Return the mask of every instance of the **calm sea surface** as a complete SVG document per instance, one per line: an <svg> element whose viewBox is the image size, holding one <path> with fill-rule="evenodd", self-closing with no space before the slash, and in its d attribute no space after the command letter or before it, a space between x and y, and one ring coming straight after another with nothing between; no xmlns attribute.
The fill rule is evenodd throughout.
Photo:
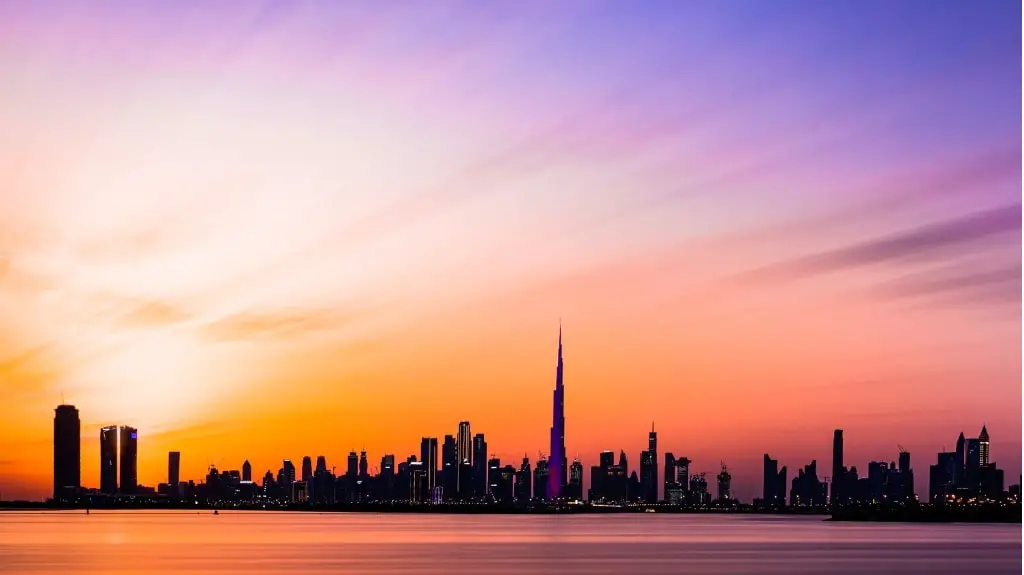
<svg viewBox="0 0 1024 575"><path fill-rule="evenodd" d="M709 516L652 514L587 516L502 516L224 512L217 516L206 512L0 512L0 572L41 574L214 573L218 574L449 573L482 574L533 573L584 574L607 573L712 573L717 574L890 573L1021 573L1021 525L942 525L831 523L807 517Z"/></svg>

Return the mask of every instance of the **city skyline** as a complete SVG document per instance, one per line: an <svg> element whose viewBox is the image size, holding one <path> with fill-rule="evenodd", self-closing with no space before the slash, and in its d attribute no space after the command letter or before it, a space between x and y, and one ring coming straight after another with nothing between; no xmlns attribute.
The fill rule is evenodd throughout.
<svg viewBox="0 0 1024 575"><path fill-rule="evenodd" d="M138 430L128 426L108 426L100 429L100 489L91 490L81 480L79 411L72 405L60 404L53 412L53 500L71 502L92 490L103 496L160 496L176 501L186 497L181 487L186 485L194 497L271 497L272 492L293 502L334 503L339 493L350 503L370 501L372 497L402 498L420 502L491 500L508 504L521 500L610 502L627 500L647 504L661 503L707 505L715 501L728 505L740 501L733 489L732 476L723 460L716 479L717 495L711 496L706 473L690 467L693 461L666 451L662 475L659 471L658 437L652 421L646 449L640 453L639 466L631 469L623 449L616 464L613 450L604 450L591 466L590 482L584 478L584 464L577 455L569 467L565 458L563 337L559 321L555 384L549 454L538 453L532 472L529 454L525 455L518 470L513 464L501 465L501 458L488 451L485 433L472 434L471 421L459 421L456 436L446 435L441 461L437 457L438 437L423 436L417 456L415 452L397 466L395 453L385 453L371 474L367 451L350 451L343 475L328 469L326 455L318 455L315 474L311 455L303 455L300 476L287 456L276 476L269 467L257 492L249 459L244 459L241 472L210 465L205 481L180 481L181 452L168 452L167 480L157 488L141 486L137 479ZM764 454L761 497L752 499L768 505L844 505L871 500L912 501L917 495L910 453L900 444L898 460L872 461L860 468L847 464L843 429L833 430L831 476L818 476L815 459L799 470L786 497L786 466ZM966 499L980 495L999 500L1007 494L1004 471L991 461L991 439L985 424L976 438L967 439L961 430L954 452L939 452L936 464L929 467L926 502L948 497ZM120 482L114 483L115 469L107 464L119 460Z"/></svg>
<svg viewBox="0 0 1024 575"><path fill-rule="evenodd" d="M211 463L235 469L247 458L256 477L309 454L345 468L349 452L420 454L421 437L438 437L438 460L463 420L505 464L552 449L552 351L557 317L566 327L565 457L584 461L584 477L605 449L624 450L635 468L656 421L655 484L663 484L666 453L690 459L712 487L725 460L735 494L747 500L761 492L764 452L791 474L816 459L820 475L831 474L833 431L842 428L846 462L892 461L901 445L914 454L920 482L933 453L956 453L949 429L975 435L981 423L995 439L988 457L1015 479L1021 470L1021 195L1019 3L776 1L772 4L647 1L642 10L619 2L443 3L446 8L368 3L174 2L149 8L117 0L96 4L0 1L0 126L0 388L7 411L0 421L0 487L4 498L43 498L52 491L52 409L65 401L80 410L82 480L100 478L100 427L114 425L138 429L137 468L125 470L116 449L104 462L114 484L126 473L151 486L166 473L169 451L181 452L180 477L200 478Z"/></svg>
<svg viewBox="0 0 1024 575"><path fill-rule="evenodd" d="M99 462L96 489L105 494L132 494L136 486L145 484L152 488L154 481L144 482L138 480L138 430L131 426L119 424L98 427ZM654 421L642 450L627 471L627 479L630 472L636 476L640 500L648 503L667 499L668 475L663 483L659 465L658 440ZM447 437L456 438L454 445L455 461L468 464L476 473L486 467L492 457L507 463L517 461L516 457L487 450L487 444L483 433L474 434L470 420L458 421ZM53 491L43 495L47 497L57 492L60 478L76 476L81 477L81 466L72 473L69 469L69 456L58 454L58 444L65 446L64 451L70 453L67 440L60 438L58 428L69 425L68 418L73 411L74 422L80 426L79 413L74 405L62 404L57 407L53 422L54 428ZM558 329L555 386L551 404L554 408L555 424L548 428L549 448L554 447L557 438L564 440L564 419L559 421L558 416L564 409L563 333L560 319ZM425 435L420 438L419 449L408 451L414 456L420 457L420 461L434 461L433 473L424 467L425 480L429 490L440 485L444 466L440 465L437 452L438 436ZM973 457L984 465L992 462L987 424L983 424L978 439L966 440L962 431L956 443L956 451L962 461ZM850 461L845 456L844 430L835 428L828 458L831 462L831 474L819 474L823 482L846 470L844 463ZM627 449L620 447L603 449L591 459L581 460L579 454L567 460L565 481L557 493L563 493L568 483L569 462L583 462L582 493L587 494L592 487L591 479L586 472L591 466L604 466L600 455L606 453L627 453ZM737 485L729 474L730 489L737 499L749 501L762 496L764 477L743 477ZM722 459L716 464L706 463L707 469L699 463L696 467L692 458L684 458L687 476L708 475L708 494L713 492L715 477L713 471L720 464L724 474L726 462ZM371 467L376 475L380 469L376 464L370 466L367 461L367 452L363 449L357 461L355 448L347 451L348 470ZM180 474L181 451L166 452L165 475ZM209 469L218 467L231 468L233 464L223 457L218 461L204 464L203 472L193 477L183 477L184 482L201 480ZM551 450L524 451L524 460L529 459L535 464L541 458L545 459L551 472ZM302 460L303 472L299 477L305 482L311 468L311 455L278 458L277 461ZM325 465L324 460L344 461L344 448L333 456L324 455L325 450L317 450L318 468ZM733 461L732 465L746 472L754 459L744 458ZM403 458L402 450L382 452L394 462L395 458ZM938 451L941 466L943 456L948 457L946 443L942 443L942 449ZM82 457L82 444L89 445L88 440L74 446L78 456ZM897 442L901 462L906 452L903 445ZM556 482L552 475L545 487L552 490ZM883 456L869 459L885 462L896 460ZM249 459L245 457L241 468L252 468ZM455 481L456 490L464 489L458 485L463 479L460 474ZM111 463L107 469L108 480L104 480L104 462ZM828 498L835 495L833 484L829 483ZM861 462L862 474L868 467L868 459ZM473 489L487 489L477 485L478 478L473 478ZM667 458L662 472L668 474L670 469ZM665 455L674 461L674 454L666 450ZM781 456L775 463L786 468ZM267 475L273 472L273 464L266 468ZM822 458L812 457L809 461L827 461ZM88 487L88 481L81 480L80 485ZM80 432L77 426L74 431L77 438ZM563 432L556 436L556 428L560 428ZM199 468L195 463L185 468ZM777 448L769 451L786 453ZM677 446L676 452L686 452ZM0 493L5 486L0 482Z"/></svg>

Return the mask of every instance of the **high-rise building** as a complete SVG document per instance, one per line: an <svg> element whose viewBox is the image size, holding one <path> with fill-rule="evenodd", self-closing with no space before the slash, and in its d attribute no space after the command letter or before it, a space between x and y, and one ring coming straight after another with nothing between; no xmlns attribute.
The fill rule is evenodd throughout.
<svg viewBox="0 0 1024 575"><path fill-rule="evenodd" d="M180 452L173 451L168 453L168 485L174 488L180 483Z"/></svg>
<svg viewBox="0 0 1024 575"><path fill-rule="evenodd" d="M53 444L54 449L53 468L53 499L62 500L74 497L78 492L81 486L80 427L79 411L74 406L62 404L55 409Z"/></svg>
<svg viewBox="0 0 1024 575"><path fill-rule="evenodd" d="M963 432L960 432L956 444L954 468L954 485L959 487L964 485L966 477L966 440Z"/></svg>
<svg viewBox="0 0 1024 575"><path fill-rule="evenodd" d="M438 441L436 437L424 437L421 439L420 460L423 462L426 475L427 488L432 493L437 486L437 481L436 477L437 471L438 456L437 452L438 448Z"/></svg>
<svg viewBox="0 0 1024 575"><path fill-rule="evenodd" d="M583 501L583 465L577 456L570 467L568 483L566 489L566 497L571 501Z"/></svg>
<svg viewBox="0 0 1024 575"><path fill-rule="evenodd" d="M717 477L718 491L718 500L723 502L731 500L731 474L728 472L726 464L722 463L720 472Z"/></svg>
<svg viewBox="0 0 1024 575"><path fill-rule="evenodd" d="M501 492L502 488L500 475L501 465L499 458L494 457L489 459L487 463L487 487L484 495L489 500L501 501Z"/></svg>
<svg viewBox="0 0 1024 575"><path fill-rule="evenodd" d="M351 478L357 477L358 473L358 463L359 461L358 456L354 450L351 450L347 458L347 462L346 475Z"/></svg>
<svg viewBox="0 0 1024 575"><path fill-rule="evenodd" d="M976 487L977 480L981 467L981 447L980 440L976 438L969 438L966 443L966 448L965 485L969 484L972 488Z"/></svg>
<svg viewBox="0 0 1024 575"><path fill-rule="evenodd" d="M312 478L313 474L312 460L310 456L304 456L302 460L301 473L301 481L308 483Z"/></svg>
<svg viewBox="0 0 1024 575"><path fill-rule="evenodd" d="M442 446L441 461L442 465L441 472L441 484L443 497L447 500L452 500L456 497L458 490L458 458L457 443L455 437L451 435L445 435Z"/></svg>
<svg viewBox="0 0 1024 575"><path fill-rule="evenodd" d="M990 459L990 440L987 428L984 424L978 438L979 446L980 467L985 467L989 465Z"/></svg>
<svg viewBox="0 0 1024 575"><path fill-rule="evenodd" d="M532 496L532 472L529 457L524 455L521 465L515 476L515 500L522 502L527 502L531 500Z"/></svg>
<svg viewBox="0 0 1024 575"><path fill-rule="evenodd" d="M937 463L929 467L929 500L934 502L954 493L954 480L956 464L956 453L943 452L937 454Z"/></svg>
<svg viewBox="0 0 1024 575"><path fill-rule="evenodd" d="M534 498L541 500L549 500L550 496L547 491L550 485L549 478L549 462L546 458L540 457L536 463L534 471Z"/></svg>
<svg viewBox="0 0 1024 575"><path fill-rule="evenodd" d="M359 460L359 477L366 479L369 475L368 460L367 454L365 450L361 450Z"/></svg>
<svg viewBox="0 0 1024 575"><path fill-rule="evenodd" d="M834 430L833 449L832 474L832 485L831 502L834 504L842 504L845 500L842 491L845 481L845 471L843 465L843 431L839 429Z"/></svg>
<svg viewBox="0 0 1024 575"><path fill-rule="evenodd" d="M102 493L110 495L116 494L118 489L118 463L117 459L118 447L118 434L116 426L107 426L100 429L100 489Z"/></svg>
<svg viewBox="0 0 1024 575"><path fill-rule="evenodd" d="M138 482L137 470L138 450L137 444L138 440L138 434L137 429L129 426L122 426L120 429L120 455L119 459L120 469L120 491L124 494L133 494L137 488Z"/></svg>
<svg viewBox="0 0 1024 575"><path fill-rule="evenodd" d="M649 443L648 450L641 453L640 486L640 497L645 503L652 504L658 502L658 483L657 442L657 436L652 422L652 428L649 434Z"/></svg>
<svg viewBox="0 0 1024 575"><path fill-rule="evenodd" d="M459 423L457 439L458 460L458 464L472 464L472 459L473 455L471 429L469 421L463 421Z"/></svg>
<svg viewBox="0 0 1024 575"><path fill-rule="evenodd" d="M382 457L378 482L379 488L379 499L383 501L390 501L394 499L395 464L395 458L393 454L386 454Z"/></svg>
<svg viewBox="0 0 1024 575"><path fill-rule="evenodd" d="M665 463L663 472L663 499L667 501L669 498L669 493L673 488L675 484L675 459L674 454L670 452L666 452L664 458Z"/></svg>
<svg viewBox="0 0 1024 575"><path fill-rule="evenodd" d="M548 470L546 494L548 499L556 500L562 498L564 486L567 482L567 461L565 445L564 391L563 374L562 333L561 326L559 324L558 347L555 388L553 394L553 419L550 431L550 453L548 461Z"/></svg>
<svg viewBox="0 0 1024 575"><path fill-rule="evenodd" d="M474 494L480 498L487 496L489 483L488 476L489 469L487 453L487 445L484 434L480 433L474 436L473 441L473 466Z"/></svg>
<svg viewBox="0 0 1024 575"><path fill-rule="evenodd" d="M251 482L252 480L252 470L250 462L248 460L244 460L242 467L242 481Z"/></svg>
<svg viewBox="0 0 1024 575"><path fill-rule="evenodd" d="M689 466L692 461L683 456L682 458L677 458L675 463L676 471L676 480L684 489L688 489L690 475L689 472Z"/></svg>
<svg viewBox="0 0 1024 575"><path fill-rule="evenodd" d="M763 477L762 500L763 504L767 506L773 506L779 504L778 499L779 491L777 483L779 479L778 461L770 458L768 454L764 454L763 463Z"/></svg>

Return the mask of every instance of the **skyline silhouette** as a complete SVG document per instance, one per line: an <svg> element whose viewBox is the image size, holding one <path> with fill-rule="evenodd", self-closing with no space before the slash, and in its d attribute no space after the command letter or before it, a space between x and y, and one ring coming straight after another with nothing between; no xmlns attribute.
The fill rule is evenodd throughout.
<svg viewBox="0 0 1024 575"><path fill-rule="evenodd" d="M844 459L862 464L896 459L900 444L913 454L919 475L930 454L955 450L950 433L988 426L993 453L1012 484L1021 472L1021 272L1020 5L1008 2L773 2L771 6L714 2L459 3L381 8L375 3L166 3L145 8L120 0L80 9L46 1L0 3L0 78L0 397L0 488L5 498L43 498L51 491L52 409L64 400L81 411L81 477L100 478L99 428L115 423L139 429L137 482L153 486L166 472L168 451L181 452L180 475L191 479L243 455L257 474L308 454L347 464L348 452L417 453L423 436L442 438L468 420L502 462L553 450L551 359L554 318L566 318L565 460L597 461L603 449L624 450L636 465L655 420L660 454L668 450L714 477L725 460L737 495L748 501L760 491L763 452L793 470L813 460L830 471L833 431L844 430Z"/></svg>

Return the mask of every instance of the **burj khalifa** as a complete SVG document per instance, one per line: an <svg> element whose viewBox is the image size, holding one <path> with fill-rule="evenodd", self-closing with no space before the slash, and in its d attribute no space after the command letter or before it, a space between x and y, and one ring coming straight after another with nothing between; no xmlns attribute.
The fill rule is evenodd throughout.
<svg viewBox="0 0 1024 575"><path fill-rule="evenodd" d="M549 473L547 494L549 499L554 500L561 499L567 482L567 466L565 444L564 398L562 344L561 324L559 326L558 353L555 388L553 394L553 420L550 432L550 452L548 464Z"/></svg>

